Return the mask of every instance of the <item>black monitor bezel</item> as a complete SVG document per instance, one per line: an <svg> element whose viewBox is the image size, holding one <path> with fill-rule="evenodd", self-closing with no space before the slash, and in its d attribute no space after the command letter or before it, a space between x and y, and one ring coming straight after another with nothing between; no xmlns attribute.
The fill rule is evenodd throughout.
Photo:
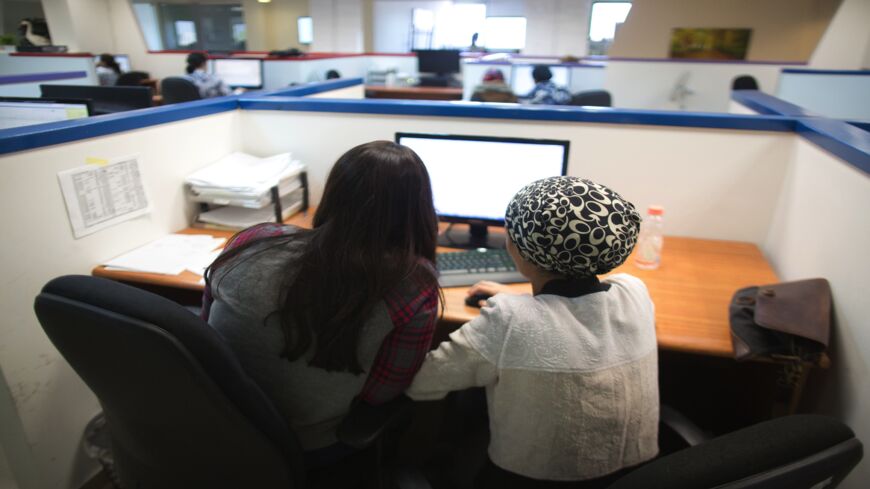
<svg viewBox="0 0 870 489"><path fill-rule="evenodd" d="M453 140L495 142L519 143L524 144L557 145L564 146L563 156L562 167L560 175L563 176L567 175L570 145L570 140L565 140L510 137L442 134L402 132L395 132L395 144L400 144L401 137L413 137L425 139ZM443 215L439 213L438 216L439 220L443 222L463 224L484 224L490 226L504 226L504 219L484 219L468 216L461 216Z"/></svg>
<svg viewBox="0 0 870 489"><path fill-rule="evenodd" d="M218 61L254 61L258 62L260 77L260 85L236 85L226 84L231 88L238 88L259 89L264 86L264 63L262 59L252 58L215 57L217 58L210 58L211 64L210 74L216 74L216 65Z"/></svg>
<svg viewBox="0 0 870 489"><path fill-rule="evenodd" d="M417 49L412 52L417 56L418 62L418 72L425 73L432 73L440 75L456 74L461 72L462 66L461 50L455 49ZM423 69L420 57L421 52L425 58L426 54L437 53L455 53L455 58L451 54L451 66L449 71L427 71ZM453 67L453 60L456 59L455 70Z"/></svg>
<svg viewBox="0 0 870 489"><path fill-rule="evenodd" d="M85 106L89 117L93 116L93 106L91 100L85 99L55 98L25 97L12 97L0 96L0 102L15 102L46 103L72 104Z"/></svg>

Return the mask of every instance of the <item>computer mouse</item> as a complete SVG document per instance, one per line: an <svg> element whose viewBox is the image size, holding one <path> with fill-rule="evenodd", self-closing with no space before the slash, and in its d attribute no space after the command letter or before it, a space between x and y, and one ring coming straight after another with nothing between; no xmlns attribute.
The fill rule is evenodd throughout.
<svg viewBox="0 0 870 489"><path fill-rule="evenodd" d="M492 297L490 294L481 293L477 293L466 297L465 302L467 306L481 308L481 301L484 301Z"/></svg>

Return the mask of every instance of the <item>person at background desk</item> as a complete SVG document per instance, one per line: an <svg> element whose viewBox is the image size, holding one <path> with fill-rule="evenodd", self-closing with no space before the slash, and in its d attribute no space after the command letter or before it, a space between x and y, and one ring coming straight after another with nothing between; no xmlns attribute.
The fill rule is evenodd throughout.
<svg viewBox="0 0 870 489"><path fill-rule="evenodd" d="M532 72L532 76L535 82L535 86L529 94L522 98L522 101L531 104L558 105L565 105L570 104L572 97L570 92L565 88L557 85L551 81L553 74L547 65L536 65Z"/></svg>
<svg viewBox="0 0 870 489"><path fill-rule="evenodd" d="M513 103L517 102L517 97L512 91L510 86L506 84L504 75L502 71L498 69L493 68L486 71L482 80L482 83L476 86L471 97L471 101L488 102L496 102Z"/></svg>
<svg viewBox="0 0 870 489"><path fill-rule="evenodd" d="M641 220L633 205L607 187L575 177L553 177L531 183L517 193L508 206L505 218L507 249L520 272L531 281L533 295L516 295L500 285L486 282L473 286L468 292L494 294L476 318L461 327L428 356L407 393L414 400L442 399L449 391L485 386L490 424L489 461L474 484L477 489L576 488L607 488L626 468L646 461L657 455L659 411L654 305L642 280L627 274L616 274L599 281L597 275L607 273L625 262L636 244Z"/></svg>
<svg viewBox="0 0 870 489"><path fill-rule="evenodd" d="M206 69L207 61L207 57L201 53L190 53L185 60L187 64L186 69L187 77L198 87L202 99L223 96L231 94L230 88L218 77L212 74L207 73Z"/></svg>
<svg viewBox="0 0 870 489"><path fill-rule="evenodd" d="M111 54L101 54L98 62L96 66L96 72L100 86L114 86L116 83L121 73L121 69L120 66Z"/></svg>
<svg viewBox="0 0 870 489"><path fill-rule="evenodd" d="M357 146L340 157L330 172L310 230L270 223L258 225L237 234L207 271L202 317L225 338L247 372L272 400L297 435L311 467L329 465L351 454L353 450L337 441L336 428L354 401L378 405L400 396L410 384L429 349L436 322L440 293L434 263L438 229L429 176L421 160L411 149L384 140Z"/></svg>

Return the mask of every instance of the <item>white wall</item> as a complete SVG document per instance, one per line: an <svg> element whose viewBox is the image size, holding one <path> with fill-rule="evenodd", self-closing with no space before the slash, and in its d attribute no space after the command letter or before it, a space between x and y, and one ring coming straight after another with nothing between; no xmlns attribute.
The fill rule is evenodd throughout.
<svg viewBox="0 0 870 489"><path fill-rule="evenodd" d="M842 0L842 4L836 13L809 60L809 66L813 68L826 69L870 69L870 29L868 29L868 19L870 19L870 0Z"/></svg>
<svg viewBox="0 0 870 489"><path fill-rule="evenodd" d="M798 140L794 157L785 175L769 233L762 247L782 281L821 277L828 278L832 288L835 320L832 338L832 369L825 374L825 381L813 407L822 413L833 415L848 424L865 444L870 440L870 382L870 329L867 322L870 315L870 303L867 298L869 264L866 251L870 248L870 229L867 225L867 211L870 207L870 179L868 175L843 162L804 140ZM866 457L841 487L845 489L864 489L870 479L870 465Z"/></svg>
<svg viewBox="0 0 870 489"><path fill-rule="evenodd" d="M109 9L109 5L112 0L42 0L44 10L54 44L67 45L70 52L115 52L115 41L112 26L112 19Z"/></svg>
<svg viewBox="0 0 870 489"><path fill-rule="evenodd" d="M312 18L314 37L311 47L312 52L334 52L355 53L363 51L363 0L309 0L309 12Z"/></svg>
<svg viewBox="0 0 870 489"><path fill-rule="evenodd" d="M727 112L731 94L731 84L734 78L741 75L750 75L756 78L762 91L774 93L782 65L739 64L732 63L652 62L611 60L607 62L604 87L612 94L614 107L625 108L669 110L679 110L679 103L669 100L677 82L684 74L689 73L688 86L694 93L686 97L686 110L695 111Z"/></svg>
<svg viewBox="0 0 870 489"><path fill-rule="evenodd" d="M760 243L766 235L780 182L790 156L794 136L790 134L757 132L601 124L576 124L540 121L485 120L435 117L406 117L370 114L313 113L282 111L242 111L242 147L267 152L292 151L310 166L313 200L319 199L319 190L331 165L344 151L357 144L377 139L392 140L397 131L566 139L571 141L569 173L589 178L611 186L642 209L653 203L665 205L667 232L671 234L748 241ZM335 144L335 134L342 134L341 144ZM675 182L692 182L692 185L675 185Z"/></svg>
<svg viewBox="0 0 870 489"><path fill-rule="evenodd" d="M833 118L843 119L864 120L870 121L870 73L850 75L843 74L782 73L776 93L777 97L816 113Z"/></svg>
<svg viewBox="0 0 870 489"><path fill-rule="evenodd" d="M0 404L2 445L10 462L15 458L20 462L11 464L16 475L36 472L38 480L27 483L19 477L21 489L75 489L95 472L96 465L82 454L80 446L84 425L100 410L96 399L49 342L35 318L32 307L34 297L48 280L62 274L88 274L98 263L188 225L188 211L182 191L182 179L192 171L238 148L240 129L236 111L70 143L0 156L0 206L17 211L5 213L4 226L13 231L0 256L0 353L0 366L14 402L11 413ZM73 239L56 176L58 171L81 166L87 157L113 158L136 153L140 155L147 193L153 209L151 214L113 227L78 240ZM22 437L13 436L15 428L22 433Z"/></svg>

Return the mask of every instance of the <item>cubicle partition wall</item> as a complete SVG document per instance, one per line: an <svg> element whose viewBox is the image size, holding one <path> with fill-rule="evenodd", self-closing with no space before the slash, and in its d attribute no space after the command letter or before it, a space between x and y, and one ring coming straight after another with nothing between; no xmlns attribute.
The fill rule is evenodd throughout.
<svg viewBox="0 0 870 489"><path fill-rule="evenodd" d="M527 76L531 82L530 68L537 64L543 64L559 69L566 69L569 73L569 82L566 87L573 93L589 90L599 90L604 88L605 80L605 63L561 63L558 59L542 58L512 58L511 60L493 61L465 60L463 64L463 100L470 100L475 87L480 84L486 71L490 69L498 69L504 74L506 82L510 84L515 71L522 70L522 76ZM524 96L528 93L517 93L518 96Z"/></svg>
<svg viewBox="0 0 870 489"><path fill-rule="evenodd" d="M352 100L312 98L318 89L341 90L353 89L340 81L255 96L230 97L48 125L26 131L0 131L0 206L9 210L5 222L10 231L0 263L0 308L5 312L0 322L0 365L10 394L0 407L16 416L12 428L1 433L4 450L16 452L27 465L14 467L17 473L37 473L49 487L73 487L94 470L78 452L83 425L100 409L94 398L50 344L35 319L30 304L42 285L56 275L88 272L98 263L188 225L191 212L182 195L182 179L190 172L236 149L262 156L289 150L309 167L313 203L319 200L327 173L338 156L353 145L377 139L392 140L396 131L551 138L571 140L569 174L587 177L613 187L642 209L649 204L664 204L667 234L752 242L758 244L784 280L820 276L828 278L833 286L836 319L831 390L825 394L837 403L816 408L836 415L852 426L860 439L870 439L870 422L863 415L870 401L864 368L870 361L870 331L864 326L870 307L864 297L870 235L865 215L870 203L870 134L858 139L843 130L847 124L822 118L618 110L598 111L572 107L553 108L414 101ZM81 166L89 158L108 159L138 154L152 212L80 239L73 238L57 182L57 172ZM866 461L842 487L856 489L870 476ZM667 267L667 239L662 263Z"/></svg>
<svg viewBox="0 0 870 489"><path fill-rule="evenodd" d="M831 118L870 122L870 70L822 70L800 69L784 69L780 75L779 84L775 93L779 98Z"/></svg>
<svg viewBox="0 0 870 489"><path fill-rule="evenodd" d="M59 84L98 85L93 58L90 54L54 54L32 53L12 53L10 54L0 54L0 96L13 97L40 97L39 84Z"/></svg>

